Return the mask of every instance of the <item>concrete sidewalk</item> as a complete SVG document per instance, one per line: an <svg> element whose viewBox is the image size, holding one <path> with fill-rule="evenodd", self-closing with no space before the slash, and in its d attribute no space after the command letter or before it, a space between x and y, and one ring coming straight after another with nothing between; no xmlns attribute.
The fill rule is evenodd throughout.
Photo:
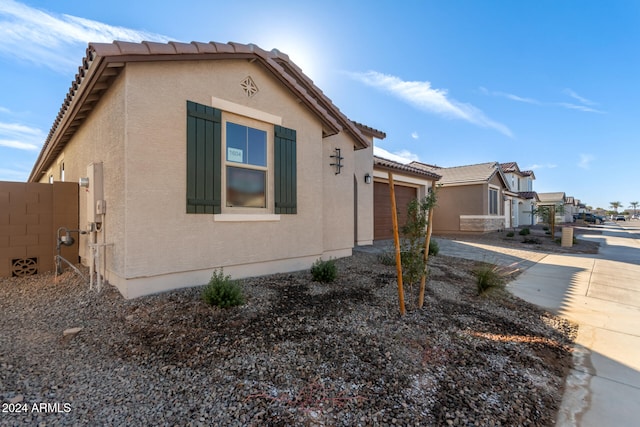
<svg viewBox="0 0 640 427"><path fill-rule="evenodd" d="M599 255L547 255L525 271L518 279L508 285L508 289L517 296L580 324L574 354L574 368L567 381L565 393L557 422L557 426L625 426L638 425L640 418L640 247L637 235L614 226L599 236L585 237L602 240Z"/></svg>

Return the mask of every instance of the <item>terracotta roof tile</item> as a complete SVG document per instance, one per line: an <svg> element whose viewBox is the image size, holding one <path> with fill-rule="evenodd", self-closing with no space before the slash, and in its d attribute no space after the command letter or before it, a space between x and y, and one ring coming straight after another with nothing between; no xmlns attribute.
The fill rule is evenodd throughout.
<svg viewBox="0 0 640 427"><path fill-rule="evenodd" d="M519 170L518 166L516 162L506 162L508 163L504 163L500 164L501 168L502 168L503 172L507 173L512 172L518 172Z"/></svg>
<svg viewBox="0 0 640 427"><path fill-rule="evenodd" d="M437 181L441 179L440 175L429 171L411 166L411 164L407 165L387 159L378 156L374 156L374 165L384 169L396 170L429 179Z"/></svg>
<svg viewBox="0 0 640 427"><path fill-rule="evenodd" d="M209 59L227 59L235 55L239 58L254 58L262 62L266 69L274 74L300 101L322 119L324 136L330 136L342 131L349 133L354 139L356 147L362 148L370 146L369 139L361 132L360 127L346 117L297 65L292 62L287 55L277 50L266 51L253 44L211 42L207 43L193 42L189 43L171 42L167 43L147 42L138 43L118 41L111 43L89 43L85 57L48 135L29 179L30 181L37 180L41 171L46 169L83 121L86 114L76 115L79 108L69 109L73 103L97 102L104 88L113 77L113 70L121 67L129 61L157 60L166 55L167 59L176 55L185 55L187 60ZM101 75L110 63L119 65L115 67L106 75ZM90 94L93 101L87 101L88 96L78 97L79 92ZM91 111L92 105L82 104L84 111ZM377 131L372 133L374 137L384 133ZM96 84L100 79L101 85Z"/></svg>

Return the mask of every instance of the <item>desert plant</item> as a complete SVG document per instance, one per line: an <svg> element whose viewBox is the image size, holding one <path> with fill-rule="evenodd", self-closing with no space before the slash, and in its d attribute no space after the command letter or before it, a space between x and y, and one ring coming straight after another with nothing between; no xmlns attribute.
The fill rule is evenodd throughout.
<svg viewBox="0 0 640 427"><path fill-rule="evenodd" d="M214 271L209 282L202 291L202 298L208 305L217 306L221 308L227 308L244 304L245 300L238 282L231 280L231 276L225 275L222 269Z"/></svg>
<svg viewBox="0 0 640 427"><path fill-rule="evenodd" d="M437 242L437 241L430 239L429 248L429 255L437 256L439 253L439 246Z"/></svg>
<svg viewBox="0 0 640 427"><path fill-rule="evenodd" d="M334 281L337 277L337 268L333 259L327 260L323 260L319 259L311 266L311 273L313 280L322 283L329 283Z"/></svg>
<svg viewBox="0 0 640 427"><path fill-rule="evenodd" d="M505 284L506 278L500 267L493 264L483 263L473 271L476 278L477 290L479 295L483 295L490 290L497 287L501 287Z"/></svg>
<svg viewBox="0 0 640 427"><path fill-rule="evenodd" d="M522 228L519 232L519 235L525 236L530 234L530 229L525 227L526 228Z"/></svg>
<svg viewBox="0 0 640 427"><path fill-rule="evenodd" d="M515 233L513 231L509 231L506 235L506 237L512 238L513 236L514 238Z"/></svg>
<svg viewBox="0 0 640 427"><path fill-rule="evenodd" d="M522 243L529 244L541 244L541 240L535 237L525 237L522 242Z"/></svg>
<svg viewBox="0 0 640 427"><path fill-rule="evenodd" d="M378 257L378 261L382 264L388 266L395 266L396 262L394 253L390 251L385 251L385 252L379 255Z"/></svg>

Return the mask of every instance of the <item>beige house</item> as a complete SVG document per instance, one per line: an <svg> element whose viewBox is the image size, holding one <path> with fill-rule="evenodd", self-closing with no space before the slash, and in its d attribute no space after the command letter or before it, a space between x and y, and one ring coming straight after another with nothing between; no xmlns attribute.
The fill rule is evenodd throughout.
<svg viewBox="0 0 640 427"><path fill-rule="evenodd" d="M308 268L316 259L349 256L355 244L372 244L374 185L364 178L373 174L373 138L384 138L384 133L349 120L287 56L275 50L269 52L252 45L232 43L139 43L117 42L110 44L92 43L30 175L29 182L80 181L79 224L89 234L80 236L79 254L83 263L94 266L128 298L207 282L217 267L236 278Z"/></svg>
<svg viewBox="0 0 640 427"><path fill-rule="evenodd" d="M433 232L441 234L456 233L482 233L504 229L506 225L505 216L505 206L506 194L509 188L499 163L495 162L444 168L413 161L410 166L437 174L442 177L438 183L437 204L434 210Z"/></svg>
<svg viewBox="0 0 640 427"><path fill-rule="evenodd" d="M569 202L565 192L550 192L548 193L538 193L539 200L538 205L540 207L554 207L555 213L555 224L573 222L572 210L573 198ZM543 216L538 215L538 222L544 222Z"/></svg>
<svg viewBox="0 0 640 427"><path fill-rule="evenodd" d="M509 189L506 193L504 210L505 214L505 228L514 228L522 226L531 226L535 224L535 210L537 206L538 198L537 194L533 189L533 182L535 179L535 175L533 171L529 170L522 171L516 162L501 163L500 166L507 182Z"/></svg>

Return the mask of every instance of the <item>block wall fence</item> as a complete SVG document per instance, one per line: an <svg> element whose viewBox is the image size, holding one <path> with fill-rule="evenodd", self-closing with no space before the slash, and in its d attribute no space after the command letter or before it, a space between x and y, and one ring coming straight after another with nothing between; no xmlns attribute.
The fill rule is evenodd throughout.
<svg viewBox="0 0 640 427"><path fill-rule="evenodd" d="M70 229L78 229L79 184L69 182L56 182L52 184L11 182L0 182L0 277L25 276L54 270L55 263L57 231L60 226ZM78 242L70 246L63 246L61 252L63 257L73 263L78 263ZM72 235L77 241L77 234Z"/></svg>

